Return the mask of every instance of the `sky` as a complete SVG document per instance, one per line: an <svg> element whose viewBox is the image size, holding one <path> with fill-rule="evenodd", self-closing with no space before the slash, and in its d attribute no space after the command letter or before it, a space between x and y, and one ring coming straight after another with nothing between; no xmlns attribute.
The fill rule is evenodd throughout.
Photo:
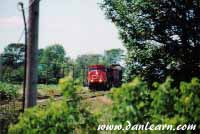
<svg viewBox="0 0 200 134"><path fill-rule="evenodd" d="M39 48L44 48L50 45L55 44L59 44L63 45L66 51L67 55L73 58L77 57L78 55L92 53L96 53L100 54L109 49L116 48L120 48L124 49L121 41L119 37L117 28L108 20L106 18L103 11L100 9L99 4L102 0L41 0L40 5L39 35ZM19 0L0 0L0 52L2 52L4 47L10 43L18 42L18 41L23 30L23 21L21 13L17 4ZM28 0L21 0L23 2L26 9L26 14L28 14ZM24 41L23 36L20 42Z"/></svg>

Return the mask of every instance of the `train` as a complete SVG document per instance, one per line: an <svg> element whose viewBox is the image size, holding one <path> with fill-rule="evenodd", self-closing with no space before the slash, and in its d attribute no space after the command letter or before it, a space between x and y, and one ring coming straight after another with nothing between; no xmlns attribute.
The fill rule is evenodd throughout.
<svg viewBox="0 0 200 134"><path fill-rule="evenodd" d="M113 64L107 67L107 66L99 64L95 64L97 65L92 65L88 66L87 73L87 84L90 90L91 89L110 89L112 87L120 87L122 83L122 67L118 64Z"/></svg>

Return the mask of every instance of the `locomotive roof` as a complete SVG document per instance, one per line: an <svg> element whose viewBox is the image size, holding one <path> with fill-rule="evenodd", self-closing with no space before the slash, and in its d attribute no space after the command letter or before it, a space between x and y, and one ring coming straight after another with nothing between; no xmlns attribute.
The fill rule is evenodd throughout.
<svg viewBox="0 0 200 134"><path fill-rule="evenodd" d="M91 65L87 67L91 68L105 68L105 65L97 64L95 65Z"/></svg>
<svg viewBox="0 0 200 134"><path fill-rule="evenodd" d="M120 64L112 64L109 66L120 66Z"/></svg>

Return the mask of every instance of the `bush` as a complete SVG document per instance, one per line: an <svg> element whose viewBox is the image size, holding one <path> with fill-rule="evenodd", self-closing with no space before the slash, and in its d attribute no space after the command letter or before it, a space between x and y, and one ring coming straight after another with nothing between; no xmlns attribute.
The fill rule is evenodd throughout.
<svg viewBox="0 0 200 134"><path fill-rule="evenodd" d="M107 111L102 110L105 115L109 114L111 116L106 123L111 124L121 124L124 126L128 125L126 121L130 121L132 125L137 124L145 124L148 122L155 125L162 124L167 124L172 125L175 127L180 124L180 125L187 124L193 124L200 125L200 82L198 78L193 78L190 83L185 82L181 82L179 88L172 87L173 80L168 77L164 83L159 83L155 82L152 87L154 88L150 90L146 83L139 78L135 78L131 83L124 84L119 88L113 88L110 95L113 104L110 108L106 109ZM65 100L60 103L55 103L48 104L50 105L43 109L37 107L30 109L26 110L26 112L20 116L20 120L19 123L10 127L9 132L11 134L45 134L49 133L52 134L75 133L79 134L82 133L97 133L97 117L93 115L84 108L80 108L80 102L81 98L76 95L76 89L78 89L78 86L72 84L73 82L71 78L68 78L60 80L60 86L65 96ZM190 134L194 132L198 132L200 126L196 126L196 131L135 131L131 130L127 131L114 131L110 133L128 133L132 134L137 133L145 134L153 133L163 134L180 133L186 133ZM98 120L100 121L102 116L98 116Z"/></svg>
<svg viewBox="0 0 200 134"><path fill-rule="evenodd" d="M16 97L17 95L17 93L18 87L12 84L11 84L0 82L0 97L2 100L6 99L10 99Z"/></svg>
<svg viewBox="0 0 200 134"><path fill-rule="evenodd" d="M193 124L200 125L200 82L197 78L193 78L190 83L181 82L179 88L174 88L171 86L173 81L171 78L167 78L164 83L154 83L153 85L154 89L149 89L146 83L142 81L138 78L135 78L132 82L125 84L120 88L116 88L112 89L111 97L113 101L113 106L108 110L112 111L112 119L109 124L121 124L127 126L126 121L130 121L133 124L145 124L149 122L153 124L169 124L175 127L180 124ZM143 131L139 133L161 133L165 134L167 133L171 134L172 131ZM139 132L129 130L131 131L123 131L120 133L137 133ZM196 126L196 131L197 133L199 128L200 130L200 126ZM195 131L185 131L185 133L191 133ZM180 131L173 131L175 133L180 133Z"/></svg>
<svg viewBox="0 0 200 134"><path fill-rule="evenodd" d="M67 78L65 79L60 80L60 86L62 89L65 95L65 100L64 98L62 102L53 102L49 104L46 108L42 109L38 107L30 108L32 109L27 109L24 114L22 114L19 118L19 122L15 125L11 125L9 131L10 134L66 134L66 133L70 134L77 133L77 134L81 133L85 134L90 133L96 133L96 127L97 121L95 117L89 112L85 109L80 109L79 97L77 97L75 93L76 89L76 88L73 87L72 80L71 78ZM71 101L66 101L66 99L74 99Z"/></svg>
<svg viewBox="0 0 200 134"><path fill-rule="evenodd" d="M49 85L43 84L38 84L37 87L38 92L38 96L49 96L60 95L61 93L61 91L58 85L51 85L53 84Z"/></svg>
<svg viewBox="0 0 200 134"><path fill-rule="evenodd" d="M147 89L147 85L138 78L136 78L131 82L127 84L122 85L122 87L120 88L113 88L111 97L113 101L113 106L112 108L113 114L112 120L116 123L122 123L124 124L127 120L131 120L133 124L134 123L140 123L145 122L145 119L148 119L148 111L150 103L149 98L149 92Z"/></svg>

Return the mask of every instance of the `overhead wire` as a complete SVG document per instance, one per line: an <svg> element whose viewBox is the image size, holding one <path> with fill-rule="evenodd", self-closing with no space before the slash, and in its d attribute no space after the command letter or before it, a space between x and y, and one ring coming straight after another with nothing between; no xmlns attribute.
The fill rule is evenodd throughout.
<svg viewBox="0 0 200 134"><path fill-rule="evenodd" d="M19 44L23 37L25 32L25 30L23 29L18 39L17 44Z"/></svg>
<svg viewBox="0 0 200 134"><path fill-rule="evenodd" d="M29 3L28 7L25 7L24 10L27 11L36 3L40 2L42 0L32 0L30 4ZM20 11L22 10L18 7L17 6L18 11Z"/></svg>
<svg viewBox="0 0 200 134"><path fill-rule="evenodd" d="M19 44L23 37L25 33L25 30L24 27L17 41L17 44ZM24 3L20 2L17 4L17 10L21 12L22 10L23 9L19 6Z"/></svg>
<svg viewBox="0 0 200 134"><path fill-rule="evenodd" d="M27 8L24 8L27 10L33 6L36 2L40 2L42 0L32 0L32 1ZM17 42L18 45L24 35L25 33L25 29L23 29ZM18 11L19 11L23 10L21 9L17 6Z"/></svg>

